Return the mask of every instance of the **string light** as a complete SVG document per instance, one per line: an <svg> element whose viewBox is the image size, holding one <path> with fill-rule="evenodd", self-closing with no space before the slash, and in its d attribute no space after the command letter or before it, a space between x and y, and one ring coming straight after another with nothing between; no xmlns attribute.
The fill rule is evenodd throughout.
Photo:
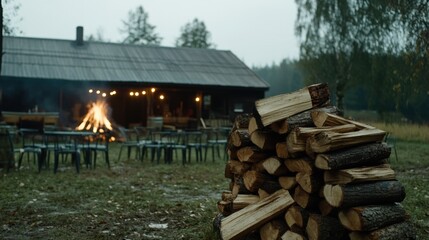
<svg viewBox="0 0 429 240"><path fill-rule="evenodd" d="M159 98L159 99L163 100L164 99L164 95L160 95Z"/></svg>
<svg viewBox="0 0 429 240"><path fill-rule="evenodd" d="M199 102L200 100L199 96L198 98L197 96L195 99L196 102Z"/></svg>

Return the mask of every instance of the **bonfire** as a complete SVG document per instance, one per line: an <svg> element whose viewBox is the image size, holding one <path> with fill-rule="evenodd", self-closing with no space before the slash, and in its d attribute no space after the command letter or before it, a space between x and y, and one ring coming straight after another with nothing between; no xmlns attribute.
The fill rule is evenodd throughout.
<svg viewBox="0 0 429 240"><path fill-rule="evenodd" d="M108 105L105 101L99 100L97 101L89 104L89 110L83 120L80 124L76 129L79 130L85 130L90 131L91 129L94 133L98 132L103 133L104 129L113 130L112 125L108 118Z"/></svg>

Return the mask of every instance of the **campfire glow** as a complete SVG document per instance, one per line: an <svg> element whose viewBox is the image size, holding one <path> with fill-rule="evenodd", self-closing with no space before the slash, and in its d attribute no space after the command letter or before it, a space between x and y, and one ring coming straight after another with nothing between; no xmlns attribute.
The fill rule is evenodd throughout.
<svg viewBox="0 0 429 240"><path fill-rule="evenodd" d="M111 123L108 119L108 104L104 101L98 100L97 102L93 103L90 104L89 110L82 122L76 129L79 130L91 130L91 128L93 132L98 132L96 131L104 132L104 128L111 130L113 129Z"/></svg>

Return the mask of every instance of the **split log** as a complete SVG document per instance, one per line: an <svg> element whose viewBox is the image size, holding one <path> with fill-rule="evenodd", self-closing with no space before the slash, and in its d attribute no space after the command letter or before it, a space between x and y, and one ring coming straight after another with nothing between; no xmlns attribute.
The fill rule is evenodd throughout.
<svg viewBox="0 0 429 240"><path fill-rule="evenodd" d="M340 116L333 114L321 111L312 111L311 114L314 124L318 127L329 126L336 126L348 124L352 124L356 125L359 129L375 129L372 126L358 122L344 118Z"/></svg>
<svg viewBox="0 0 429 240"><path fill-rule="evenodd" d="M253 163L261 161L269 157L275 155L271 152L265 151L263 151L259 148L255 146L247 146L239 149L237 152L238 159L242 162L246 162Z"/></svg>
<svg viewBox="0 0 429 240"><path fill-rule="evenodd" d="M303 208L308 209L316 209L320 200L318 193L309 193L307 192L298 185L295 189L294 193L293 198L297 204Z"/></svg>
<svg viewBox="0 0 429 240"><path fill-rule="evenodd" d="M269 157L262 162L262 164L265 170L270 174L276 176L280 176L285 175L288 171L285 165L284 166L284 161L279 158L275 157Z"/></svg>
<svg viewBox="0 0 429 240"><path fill-rule="evenodd" d="M329 204L326 200L327 199L323 199L321 200L320 201L318 205L319 209L319 210L323 217L324 216L332 215L336 213L337 213L337 208L335 208Z"/></svg>
<svg viewBox="0 0 429 240"><path fill-rule="evenodd" d="M393 224L384 228L378 229L371 232L350 232L349 236L351 240L399 240L397 239L404 240L413 240L417 239L416 233L412 223L408 221L404 221L404 222Z"/></svg>
<svg viewBox="0 0 429 240"><path fill-rule="evenodd" d="M306 150L306 144L307 138L301 137L298 136L296 131L291 131L288 135L286 141L287 149L289 153L295 154L303 152L307 151Z"/></svg>
<svg viewBox="0 0 429 240"><path fill-rule="evenodd" d="M227 148L227 153L230 160L239 160L238 157L237 153L239 148L235 148L235 147L233 148Z"/></svg>
<svg viewBox="0 0 429 240"><path fill-rule="evenodd" d="M239 148L240 147L248 146L253 145L253 144L250 139L250 135L247 128L245 129L237 129L232 132L230 136L231 141L232 145Z"/></svg>
<svg viewBox="0 0 429 240"><path fill-rule="evenodd" d="M324 171L324 179L325 183L330 184L343 184L363 182L373 181L390 180L396 180L396 175L394 170L389 167L391 166L387 164L383 164L378 166L365 167L346 169L330 171Z"/></svg>
<svg viewBox="0 0 429 240"><path fill-rule="evenodd" d="M301 207L302 206L297 205L293 205L287 209L285 216L285 219L288 226L292 231L295 231L301 229L305 229L306 226L308 221L309 215L310 215L308 210Z"/></svg>
<svg viewBox="0 0 429 240"><path fill-rule="evenodd" d="M247 171L243 176L243 179L245 187L251 192L257 192L259 188L261 188L269 193L272 193L280 189L281 189L281 187L277 179L270 175L264 174L253 170L249 170L251 171Z"/></svg>
<svg viewBox="0 0 429 240"><path fill-rule="evenodd" d="M284 189L289 190L294 188L297 184L296 177L294 176L280 176L278 179L280 186Z"/></svg>
<svg viewBox="0 0 429 240"><path fill-rule="evenodd" d="M328 216L323 216L319 214L310 214L310 216L306 228L307 235L310 240L320 240L343 239L347 239L347 232L341 224L337 218Z"/></svg>
<svg viewBox="0 0 429 240"><path fill-rule="evenodd" d="M249 113L243 113L245 114L240 114L236 116L234 121L234 125L236 129L241 129L248 128L250 119L253 117L253 114Z"/></svg>
<svg viewBox="0 0 429 240"><path fill-rule="evenodd" d="M282 142L278 142L276 145L276 155L280 158L289 158L289 153L287 149L287 145L286 141Z"/></svg>
<svg viewBox="0 0 429 240"><path fill-rule="evenodd" d="M344 124L346 125L332 126L318 128L312 127L299 127L294 129L297 138L307 139L309 137L322 132L330 132L343 133L352 132L358 130L356 126L357 125L351 124Z"/></svg>
<svg viewBox="0 0 429 240"><path fill-rule="evenodd" d="M292 172L300 172L311 173L315 171L318 171L318 169L316 169L314 165L314 161L307 157L301 157L303 158L290 159L286 159L284 162L288 170Z"/></svg>
<svg viewBox="0 0 429 240"><path fill-rule="evenodd" d="M259 231L261 240L275 240L280 239L281 236L285 233L287 229L286 224L283 220L277 219L275 219L265 224L261 227Z"/></svg>
<svg viewBox="0 0 429 240"><path fill-rule="evenodd" d="M259 197L259 199L263 199L271 195L269 194L271 193L269 193L263 189L259 188L257 192Z"/></svg>
<svg viewBox="0 0 429 240"><path fill-rule="evenodd" d="M342 185L332 185L328 184L324 186L323 193L325 198L331 206L345 208L364 205L377 204L384 204L396 202L401 202L405 197L405 190L402 184L398 181L379 181L375 182L363 183L358 184L348 185L340 186Z"/></svg>
<svg viewBox="0 0 429 240"><path fill-rule="evenodd" d="M233 193L234 197L238 195L239 194L251 194L251 193L245 186L244 181L242 176L236 176L234 179L233 184L231 188L231 192Z"/></svg>
<svg viewBox="0 0 429 240"><path fill-rule="evenodd" d="M291 231L289 230L285 232L281 237L282 240L305 240L308 238L306 238L302 235Z"/></svg>
<svg viewBox="0 0 429 240"><path fill-rule="evenodd" d="M263 225L270 220L275 218L285 211L288 207L294 203L294 202L287 190L279 190L268 197L246 207L222 219L220 228L221 238L225 240L232 239L240 239Z"/></svg>
<svg viewBox="0 0 429 240"><path fill-rule="evenodd" d="M239 175L242 176L244 173L250 169L250 165L237 160L229 160L225 166L225 177L228 178L233 179L231 178L235 175Z"/></svg>
<svg viewBox="0 0 429 240"><path fill-rule="evenodd" d="M369 206L353 207L339 212L338 216L341 223L344 227L351 231L371 231L385 227L389 225L405 221L407 217L406 211L404 209L400 204L389 204L387 205L377 205Z"/></svg>
<svg viewBox="0 0 429 240"><path fill-rule="evenodd" d="M309 193L314 193L319 192L319 191L324 184L323 179L323 174L319 172L314 173L298 172L296 175L296 179L298 183L302 188L304 190Z"/></svg>
<svg viewBox="0 0 429 240"><path fill-rule="evenodd" d="M268 150L272 151L276 149L276 143L281 141L282 139L283 141L282 135L280 135L270 130L258 130L260 129L256 130L250 134L250 138L251 142L263 150Z"/></svg>
<svg viewBox="0 0 429 240"><path fill-rule="evenodd" d="M311 112L314 111L322 111L327 112L333 114L338 114L340 113L338 109L334 106L327 106L327 107L308 110L294 115L287 118L286 119L275 122L270 125L272 130L280 134L285 134L297 127L313 127L315 126L311 117Z"/></svg>
<svg viewBox="0 0 429 240"><path fill-rule="evenodd" d="M367 144L333 152L321 154L317 155L315 162L316 167L326 170L331 170L349 168L368 165L377 165L382 162L389 157L391 152L391 148L387 144L381 143L374 143L370 144Z"/></svg>
<svg viewBox="0 0 429 240"><path fill-rule="evenodd" d="M220 200L222 201L218 201L217 204L218 212L222 214L223 216L227 216L236 211L233 210L233 205L232 201L228 201Z"/></svg>
<svg viewBox="0 0 429 240"><path fill-rule="evenodd" d="M248 130L249 135L255 131L259 129L259 127L257 121L255 117L251 117L249 121ZM263 129L262 127L261 129Z"/></svg>
<svg viewBox="0 0 429 240"><path fill-rule="evenodd" d="M387 132L377 129L363 129L358 131L345 133L323 132L317 134L312 136L307 139L307 146L309 149L305 150L309 152L319 153L323 153L340 149L347 148L358 145L367 143L376 142L382 142Z"/></svg>
<svg viewBox="0 0 429 240"><path fill-rule="evenodd" d="M289 117L301 112L317 107L325 105L329 102L329 90L327 84L323 83L324 84L314 84L289 94L282 94L255 101L255 108L256 110L254 115L259 126L267 126L272 123Z"/></svg>

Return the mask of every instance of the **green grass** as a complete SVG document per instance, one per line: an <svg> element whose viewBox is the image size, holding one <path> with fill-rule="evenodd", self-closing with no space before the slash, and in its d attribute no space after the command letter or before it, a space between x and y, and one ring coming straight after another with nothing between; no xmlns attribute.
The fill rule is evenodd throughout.
<svg viewBox="0 0 429 240"><path fill-rule="evenodd" d="M112 167L109 171L102 159L97 160L97 169L82 169L80 174L76 174L74 168L65 163L60 163L60 171L54 175L52 169L44 170L39 174L32 162L25 161L23 170L6 173L0 170L0 239L216 239L212 229L212 219L217 214L216 202L220 200L221 192L227 189L229 181L224 178L224 160L220 160L197 163L193 161L190 165L183 166L176 160L172 165L151 163L148 159L142 162L133 159L117 161L118 145L112 143L111 150ZM398 139L394 144L398 154L398 161L392 153L390 161L406 191L407 196L403 203L416 228L419 239L429 239L429 166L429 143L418 141L406 141ZM166 226L165 230L156 228L156 226Z"/></svg>

